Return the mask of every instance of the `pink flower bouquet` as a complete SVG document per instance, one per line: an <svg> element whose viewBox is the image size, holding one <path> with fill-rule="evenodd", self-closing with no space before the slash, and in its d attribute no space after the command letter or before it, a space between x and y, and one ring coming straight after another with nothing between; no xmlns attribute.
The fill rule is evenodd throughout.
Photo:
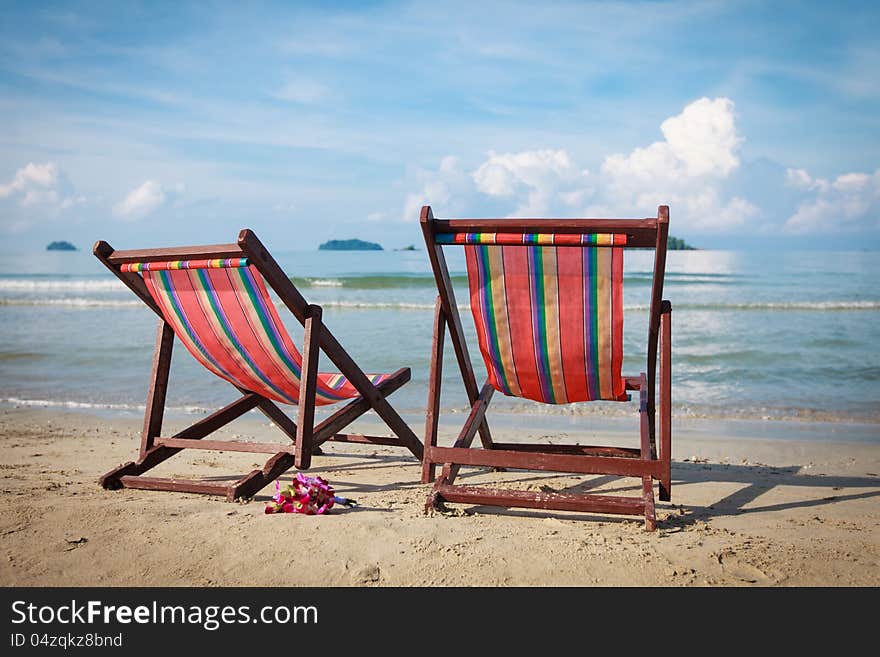
<svg viewBox="0 0 880 657"><path fill-rule="evenodd" d="M265 508L265 514L282 513L300 513L308 515L317 515L326 513L337 503L349 506L355 505L354 501L335 496L333 489L326 480L317 476L311 477L297 472L292 482L283 491L279 481L275 481L276 491L272 501Z"/></svg>

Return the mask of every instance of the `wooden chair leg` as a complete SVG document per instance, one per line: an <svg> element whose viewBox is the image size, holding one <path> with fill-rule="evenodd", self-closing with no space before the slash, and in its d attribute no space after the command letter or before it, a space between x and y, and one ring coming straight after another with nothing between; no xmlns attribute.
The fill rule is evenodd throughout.
<svg viewBox="0 0 880 657"><path fill-rule="evenodd" d="M429 513L433 510L437 510L441 508L442 504L442 499L440 496L439 491L435 489L430 492L426 498L424 509L425 514Z"/></svg>
<svg viewBox="0 0 880 657"><path fill-rule="evenodd" d="M658 498L662 501L666 502L671 501L671 477L666 477L660 480L659 485Z"/></svg>
<svg viewBox="0 0 880 657"><path fill-rule="evenodd" d="M158 323L150 384L147 397L145 415L140 448L140 458L144 457L147 452L152 448L154 439L160 435L163 420L174 338L173 328L161 318Z"/></svg>
<svg viewBox="0 0 880 657"><path fill-rule="evenodd" d="M157 327L151 377L146 402L146 406L139 450L139 461L142 461L153 448L155 438L160 435L163 420L174 338L173 329L161 318ZM123 487L120 477L140 473L138 463L128 462L104 474L98 481L104 489L115 490Z"/></svg>
<svg viewBox="0 0 880 657"><path fill-rule="evenodd" d="M443 352L446 320L442 308L442 299L438 296L435 307L432 352L430 366L428 400L424 441L425 453L422 460L422 483L434 482L436 469L436 464L432 462L428 456L429 448L437 446L437 438L439 418Z"/></svg>
<svg viewBox="0 0 880 657"><path fill-rule="evenodd" d="M483 424L488 407L495 389L487 380L472 407L467 419L453 447L460 448L469 448L479 429ZM437 486L444 484L452 485L459 471L459 465L446 463L443 467L442 476L438 479Z"/></svg>
<svg viewBox="0 0 880 657"><path fill-rule="evenodd" d="M645 531L654 531L656 528L656 519L654 498L653 489L653 484L651 476L646 476L642 478L643 488L644 511L645 521Z"/></svg>
<svg viewBox="0 0 880 657"><path fill-rule="evenodd" d="M261 470L254 470L235 484L227 495L227 500L232 501L239 499L248 499L252 497L263 488L281 476L294 465L295 457L288 452L281 452L269 459Z"/></svg>
<svg viewBox="0 0 880 657"><path fill-rule="evenodd" d="M313 435L314 431L314 419L316 388L322 312L320 306L310 305L305 323L304 344L300 385L299 412L295 458L295 464L298 469L304 470L310 468Z"/></svg>
<svg viewBox="0 0 880 657"><path fill-rule="evenodd" d="M127 462L111 470L100 477L99 483L104 489L111 490L118 490L124 487L121 481L122 476L134 475L138 475L138 465L134 462Z"/></svg>
<svg viewBox="0 0 880 657"><path fill-rule="evenodd" d="M660 458L664 466L664 475L660 478L659 500L664 501L671 501L671 435L672 431L671 422L671 302L663 301L661 308L659 375L660 381L659 420Z"/></svg>

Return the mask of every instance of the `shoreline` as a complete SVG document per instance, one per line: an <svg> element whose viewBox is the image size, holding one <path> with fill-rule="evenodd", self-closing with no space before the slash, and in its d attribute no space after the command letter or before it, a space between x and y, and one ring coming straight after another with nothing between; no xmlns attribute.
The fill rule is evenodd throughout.
<svg viewBox="0 0 880 657"><path fill-rule="evenodd" d="M449 513L425 515L422 508L430 486L419 484L420 464L407 452L395 448L330 443L309 472L327 478L338 494L357 500L359 507L335 509L327 516L264 515L263 509L273 490L267 486L251 502L231 504L207 496L131 490L105 491L97 485L98 477L113 466L136 457L142 418L112 419L79 411L0 408L0 476L4 493L0 521L0 584L7 586L247 586L878 586L880 575L880 445L845 439L846 427L838 427L838 440L819 440L801 427L784 427L787 437L761 438L753 428L735 424L736 433L723 433L715 423L679 426L673 440L673 503L658 503L658 532L645 533L638 518L451 505ZM635 480L519 472L497 473L470 468L462 473L469 483L495 482L524 488L634 493L641 488ZM226 477L241 474L262 464L263 455L188 451L161 465L155 475ZM279 436L262 416L239 420L219 432L218 439L273 440ZM559 432L543 426L521 428L500 424L497 429L522 440L591 440L591 432ZM457 417L441 424L441 445L457 431ZM605 438L622 439L624 427L594 427ZM169 431L193 422L190 417L168 419ZM357 426L374 432L379 424L368 417Z"/></svg>
<svg viewBox="0 0 880 657"><path fill-rule="evenodd" d="M849 416L833 416L810 418L778 417L743 417L678 415L673 411L673 435L682 435L695 440L714 431L743 439L802 440L815 440L839 442L880 443L880 420L870 421ZM578 414L505 409L500 407L489 411L492 424L508 429L521 430L524 425L532 431L545 430L574 435L581 432L629 433L637 417L637 409L629 413L611 414L602 412ZM8 398L0 400L0 412L15 411L23 412L36 411L61 414L70 413L98 417L110 422L141 420L145 407L141 404L126 405ZM200 407L171 407L166 408L165 419L174 422L191 423L214 411ZM458 418L462 418L467 410L463 408L441 408L440 427L454 427ZM424 411L416 413L401 411L402 418L419 434L424 425ZM241 420L245 422L258 422L266 419L258 410L251 410ZM322 418L331 412L318 407L315 418ZM296 407L286 407L290 414Z"/></svg>

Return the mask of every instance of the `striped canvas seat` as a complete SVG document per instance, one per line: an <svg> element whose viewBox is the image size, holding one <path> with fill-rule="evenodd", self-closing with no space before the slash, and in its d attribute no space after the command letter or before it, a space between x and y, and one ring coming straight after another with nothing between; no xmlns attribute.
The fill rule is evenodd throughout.
<svg viewBox="0 0 880 657"><path fill-rule="evenodd" d="M446 243L465 244L471 307L476 326L479 347L488 371L490 383L503 394L553 404L598 400L625 401L627 397L621 373L623 332L622 276L623 270L623 248L590 248L624 245L626 235L524 235L493 233L450 235ZM555 244L559 246L521 246L524 244ZM438 235L438 243L444 243L444 235Z"/></svg>
<svg viewBox="0 0 880 657"><path fill-rule="evenodd" d="M122 272L139 272L165 319L191 354L211 372L239 387L279 402L297 404L299 398L302 356L283 326L260 273L242 257L222 260L193 260L122 264ZM318 373L315 404L324 405L360 396L353 385L341 374ZM367 375L375 386L385 380L389 375Z"/></svg>

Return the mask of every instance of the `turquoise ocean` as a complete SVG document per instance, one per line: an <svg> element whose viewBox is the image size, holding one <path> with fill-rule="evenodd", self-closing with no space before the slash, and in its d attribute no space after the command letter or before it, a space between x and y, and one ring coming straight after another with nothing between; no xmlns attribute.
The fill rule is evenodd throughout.
<svg viewBox="0 0 880 657"><path fill-rule="evenodd" d="M669 252L664 296L673 306L673 404L676 420L701 419L858 423L880 442L880 257L871 251L748 252L699 250ZM157 319L86 250L74 252L3 253L0 262L0 401L5 406L42 406L126 414L141 413L146 395ZM285 251L275 248L272 253L309 301L324 307L324 321L367 372L392 371L402 366L412 367L412 382L390 397L395 407L412 419L425 413L435 285L423 250L367 252ZM625 261L625 375L643 372L653 252L628 250ZM199 415L234 399L238 393L227 383L204 371L178 342L175 348L168 399L171 412ZM491 412L539 425L542 417L631 416L636 403L595 403L556 407L501 396L497 394ZM463 252L453 247L446 251L480 383L486 374L478 353L469 309ZM464 410L466 401L451 350L447 348L442 405L448 412ZM282 315L295 342L301 345L302 329L284 310Z"/></svg>

